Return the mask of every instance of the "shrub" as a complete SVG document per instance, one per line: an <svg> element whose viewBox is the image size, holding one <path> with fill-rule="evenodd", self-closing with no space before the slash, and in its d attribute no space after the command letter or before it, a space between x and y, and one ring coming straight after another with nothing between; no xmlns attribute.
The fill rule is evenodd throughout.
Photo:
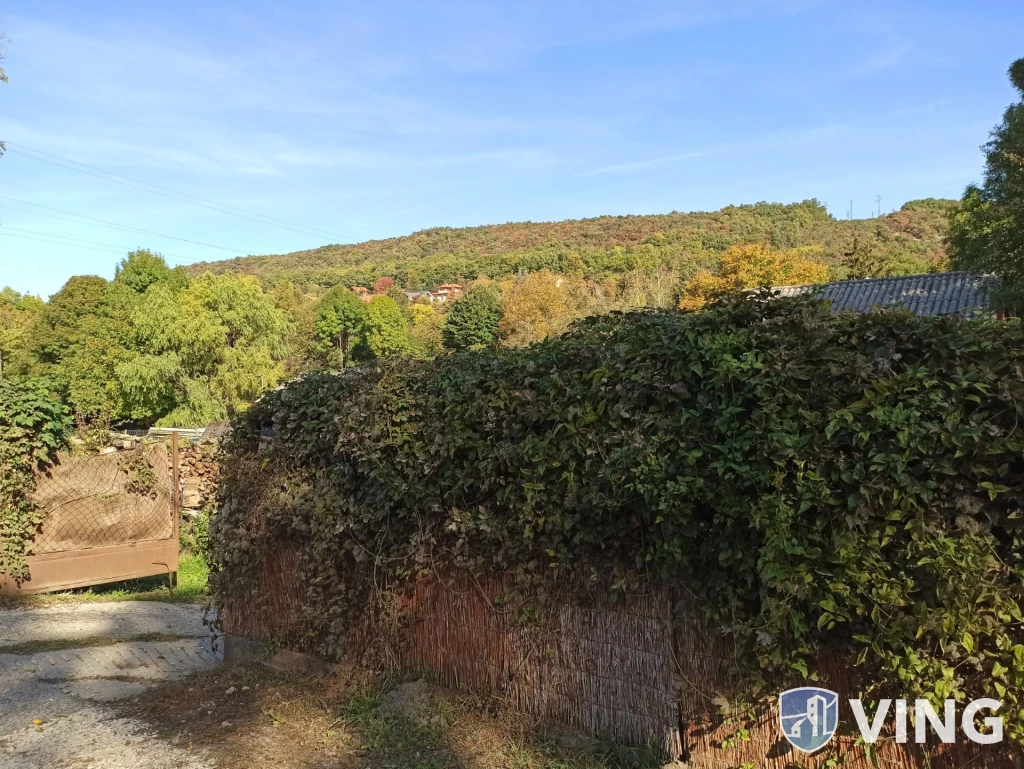
<svg viewBox="0 0 1024 769"><path fill-rule="evenodd" d="M25 558L26 546L42 521L42 516L30 496L35 486L35 473L53 461L58 450L66 445L72 425L70 411L55 395L50 382L41 379L21 380L0 379L0 574L5 572L19 584L28 576Z"/></svg>
<svg viewBox="0 0 1024 769"><path fill-rule="evenodd" d="M522 350L459 353L437 361L396 363L340 375L316 375L265 396L236 425L226 448L220 512L210 525L219 600L231 595L259 602L254 574L264 551L281 538L300 541L308 606L305 631L321 653L341 654L347 627L371 610L374 586L399 586L430 570L511 571L530 581L539 602L551 588L627 593L647 582L683 587L701 599L710 629L733 636L751 693L771 678L813 675L814 659L827 650L858 660L870 691L938 699L995 696L1007 704L1007 733L1022 739L1017 712L1024 696L1024 647L1021 636L1021 490L1024 477L1024 327L1020 322L915 317L899 313L835 316L814 299L776 299L730 297L696 314L673 311L605 315L578 323L565 335ZM269 426L277 436L256 453L261 431Z"/></svg>

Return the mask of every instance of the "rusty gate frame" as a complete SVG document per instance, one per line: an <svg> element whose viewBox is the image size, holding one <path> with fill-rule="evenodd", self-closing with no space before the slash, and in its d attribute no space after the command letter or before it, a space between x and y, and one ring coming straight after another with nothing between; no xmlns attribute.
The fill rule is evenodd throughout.
<svg viewBox="0 0 1024 769"><path fill-rule="evenodd" d="M25 595L61 591L145 577L167 575L170 588L179 565L180 492L178 432L171 432L171 502L172 530L170 538L64 551L26 556L30 579L19 586L6 574L0 574L0 595Z"/></svg>

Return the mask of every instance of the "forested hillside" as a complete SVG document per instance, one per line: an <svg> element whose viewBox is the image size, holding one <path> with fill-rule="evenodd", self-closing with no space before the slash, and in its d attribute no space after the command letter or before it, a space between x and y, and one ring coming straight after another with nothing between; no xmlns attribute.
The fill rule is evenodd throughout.
<svg viewBox="0 0 1024 769"><path fill-rule="evenodd" d="M291 376L318 369L335 369L395 357L426 359L452 351L498 346L519 348L565 332L577 319L646 307L699 309L715 294L759 286L926 272L946 267L942 239L952 202L931 199L909 203L900 211L873 220L837 221L817 202L730 207L710 214L610 217L576 221L428 230L405 237L278 256L253 257L170 270L161 256L143 249L126 255L111 282L96 276L74 276L46 302L6 289L0 292L0 377L41 377L52 383L82 424L202 425L244 409L261 394ZM402 289L433 288L448 281L464 284L451 296L407 296Z"/></svg>
<svg viewBox="0 0 1024 769"><path fill-rule="evenodd" d="M906 203L901 210L879 218L846 221L834 219L816 199L787 205L766 203L727 207L712 213L676 213L640 216L613 216L545 223L514 223L464 228L433 228L405 236L350 245L334 245L282 255L252 256L190 266L192 274L231 272L258 275L270 284L282 278L315 291L340 283L370 285L382 275L391 276L402 288L425 289L446 282L465 282L481 276L497 278L545 269L599 279L655 265L673 272L678 279L688 279L701 268L717 268L721 253L732 245L766 242L775 249L807 248L808 255L828 264L832 278L925 272L945 264L943 238L952 201L927 199Z"/></svg>

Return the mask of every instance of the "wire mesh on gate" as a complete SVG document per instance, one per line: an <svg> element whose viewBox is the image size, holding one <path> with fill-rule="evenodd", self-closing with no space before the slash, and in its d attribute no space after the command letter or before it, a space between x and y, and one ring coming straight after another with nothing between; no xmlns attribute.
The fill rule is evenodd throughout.
<svg viewBox="0 0 1024 769"><path fill-rule="evenodd" d="M39 475L33 497L44 516L41 527L30 545L30 553L35 555L164 539L174 536L168 452L162 442L104 454L83 456L63 455L45 473Z"/></svg>

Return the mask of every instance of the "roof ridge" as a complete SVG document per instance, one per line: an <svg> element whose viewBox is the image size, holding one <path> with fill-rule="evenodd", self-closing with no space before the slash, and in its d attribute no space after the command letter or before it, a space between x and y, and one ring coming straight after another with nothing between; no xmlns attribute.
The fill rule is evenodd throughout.
<svg viewBox="0 0 1024 769"><path fill-rule="evenodd" d="M838 284L850 285L889 281L904 281L925 278L938 279L958 277L962 276L975 278L985 281L996 282L1000 280L997 275L965 271L952 271L948 272L928 273L917 273L909 275L837 280L806 284L790 284L770 287L772 290L824 286Z"/></svg>

